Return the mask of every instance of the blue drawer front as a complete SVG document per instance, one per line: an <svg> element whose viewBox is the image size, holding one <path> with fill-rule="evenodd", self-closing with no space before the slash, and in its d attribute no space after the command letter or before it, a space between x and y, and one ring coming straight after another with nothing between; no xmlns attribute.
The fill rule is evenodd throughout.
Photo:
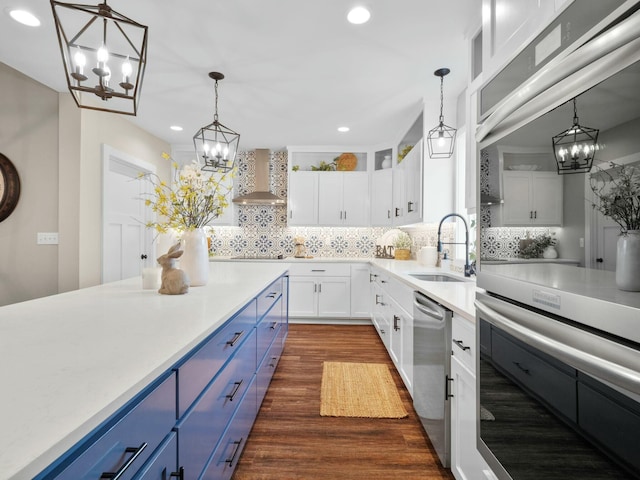
<svg viewBox="0 0 640 480"><path fill-rule="evenodd" d="M175 424L175 406L176 384L175 374L173 373L149 394L124 417L99 439L93 444L56 478L67 480L99 480L105 472L117 472L124 469L124 473L118 479L123 480L131 479L136 472L152 454ZM135 457L135 458L125 470L126 463Z"/></svg>
<svg viewBox="0 0 640 480"><path fill-rule="evenodd" d="M285 329L282 325L279 325L276 334L276 336L262 362L257 373L256 383L257 393L257 409L259 409L271 381L281 355L283 349L282 344L282 339L284 335Z"/></svg>
<svg viewBox="0 0 640 480"><path fill-rule="evenodd" d="M209 340L184 363L178 369L178 415L180 418L233 353L237 351L254 329L256 322L256 304L255 299L242 310L227 324Z"/></svg>
<svg viewBox="0 0 640 480"><path fill-rule="evenodd" d="M177 436L176 432L171 432L165 439L153 455L137 473L134 480L170 480L172 474L179 475L178 469L177 440Z"/></svg>
<svg viewBox="0 0 640 480"><path fill-rule="evenodd" d="M239 404L245 393L254 380L256 365L255 333L252 333L238 352L234 355L215 380L178 425L178 441L180 456L180 464L185 468L186 478L196 478L204 467L207 460L224 431L226 426Z"/></svg>
<svg viewBox="0 0 640 480"><path fill-rule="evenodd" d="M259 321L267 311L282 295L282 279L278 279L278 280L274 282L267 288L257 297L257 317Z"/></svg>
<svg viewBox="0 0 640 480"><path fill-rule="evenodd" d="M236 412L218 446L212 456L206 470L200 478L200 480L226 480L230 479L236 466L246 442L256 417L256 398L255 381L246 393L241 405Z"/></svg>
<svg viewBox="0 0 640 480"><path fill-rule="evenodd" d="M265 315L257 327L257 355L258 363L260 363L264 355L274 339L282 321L281 299L279 299Z"/></svg>

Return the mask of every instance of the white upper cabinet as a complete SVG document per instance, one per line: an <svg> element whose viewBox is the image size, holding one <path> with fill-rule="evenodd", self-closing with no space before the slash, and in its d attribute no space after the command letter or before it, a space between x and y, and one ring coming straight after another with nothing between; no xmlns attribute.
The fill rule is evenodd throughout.
<svg viewBox="0 0 640 480"><path fill-rule="evenodd" d="M374 226L389 226L393 225L393 171L390 167L389 169L377 170L372 173L371 188L371 224Z"/></svg>
<svg viewBox="0 0 640 480"><path fill-rule="evenodd" d="M318 175L314 172L290 172L289 176L288 193L288 224L301 226L310 225L316 225L318 222Z"/></svg>
<svg viewBox="0 0 640 480"><path fill-rule="evenodd" d="M563 186L562 177L554 172L506 171L503 174L504 190L503 225L508 226L528 225L549 226L562 226Z"/></svg>
<svg viewBox="0 0 640 480"><path fill-rule="evenodd" d="M326 226L369 226L369 179L366 172L318 172L318 224Z"/></svg>

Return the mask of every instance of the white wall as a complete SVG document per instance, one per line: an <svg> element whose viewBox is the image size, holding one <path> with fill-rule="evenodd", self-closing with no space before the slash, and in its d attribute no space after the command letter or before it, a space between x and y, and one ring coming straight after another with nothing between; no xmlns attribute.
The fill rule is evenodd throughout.
<svg viewBox="0 0 640 480"><path fill-rule="evenodd" d="M103 143L157 166L159 176L169 180L170 164L161 157L162 151L170 152L170 145L136 126L125 116L102 112L79 109L69 94L59 93L0 63L0 82L3 94L0 100L0 151L16 164L21 180L21 197L13 214L0 224L0 306L98 284L101 278L102 178L101 148ZM36 245L36 232L59 232L60 245Z"/></svg>

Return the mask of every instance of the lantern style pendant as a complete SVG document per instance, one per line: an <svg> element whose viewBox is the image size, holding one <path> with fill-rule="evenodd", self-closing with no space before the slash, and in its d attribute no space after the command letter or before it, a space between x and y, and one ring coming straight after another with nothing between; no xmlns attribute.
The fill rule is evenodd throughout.
<svg viewBox="0 0 640 480"><path fill-rule="evenodd" d="M218 121L218 81L224 79L224 74L217 72L210 72L209 77L215 80L215 107L214 122L203 127L193 137L195 150L197 155L204 163L202 170L223 173L230 171L233 167L239 144L240 134L232 130Z"/></svg>
<svg viewBox="0 0 640 480"><path fill-rule="evenodd" d="M68 88L78 106L82 108L132 115L136 116L147 57L147 39L148 27L138 23L120 14L107 5L106 0L96 6L64 3L54 0L50 0L63 61Z"/></svg>
<svg viewBox="0 0 640 480"><path fill-rule="evenodd" d="M572 127L556 135L552 138L552 142L558 171L558 174L586 173L590 171L592 167L595 154L598 149L597 141L599 130L581 126L577 114L576 98L573 98L574 117Z"/></svg>
<svg viewBox="0 0 640 480"><path fill-rule="evenodd" d="M457 130L444 124L443 107L443 78L451 71L447 68L440 68L433 73L440 78L440 113L438 125L428 132L427 142L430 158L449 158L453 154L456 134Z"/></svg>

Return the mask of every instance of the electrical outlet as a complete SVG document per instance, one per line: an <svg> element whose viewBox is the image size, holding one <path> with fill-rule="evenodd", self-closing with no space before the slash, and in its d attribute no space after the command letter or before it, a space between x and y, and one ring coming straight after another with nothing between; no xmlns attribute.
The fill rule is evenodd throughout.
<svg viewBox="0 0 640 480"><path fill-rule="evenodd" d="M584 238L580 238L579 241L579 246L580 248L584 248L585 244L585 242Z"/></svg>
<svg viewBox="0 0 640 480"><path fill-rule="evenodd" d="M56 245L59 243L59 239L58 232L37 232L37 245L43 245L47 244Z"/></svg>

